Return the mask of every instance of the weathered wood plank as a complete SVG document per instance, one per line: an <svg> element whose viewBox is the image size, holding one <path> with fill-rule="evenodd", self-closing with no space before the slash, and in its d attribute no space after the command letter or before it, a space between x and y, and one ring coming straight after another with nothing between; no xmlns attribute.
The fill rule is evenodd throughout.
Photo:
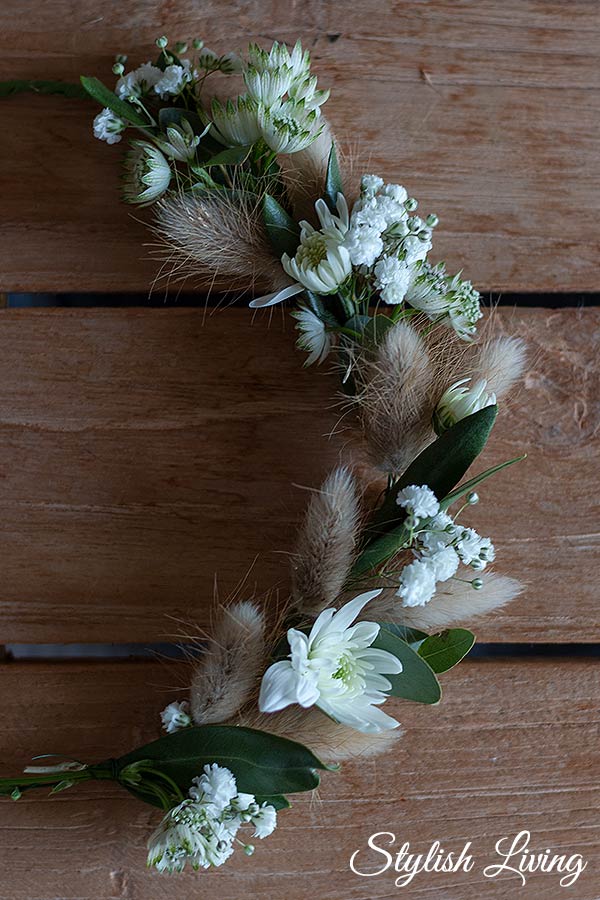
<svg viewBox="0 0 600 900"><path fill-rule="evenodd" d="M0 599L0 642L152 641L175 635L185 620L208 621L215 575L224 596L249 572L247 591L286 587L287 556L307 494L294 485L317 486L337 460L348 435L329 436L341 414L334 400L336 376L301 368L302 355L294 352L290 320L253 320L246 309L219 311L205 319L202 310L4 310L0 320L0 555L3 571ZM484 641L597 641L599 618L596 578L598 561L597 432L600 415L595 350L600 340L598 309L501 311L502 327L530 338L532 364L521 392L502 414L478 470L528 451L529 461L500 474L481 488L482 503L470 513L473 523L497 543L499 569L526 582L528 591L503 615L482 623L476 630Z"/></svg>
<svg viewBox="0 0 600 900"><path fill-rule="evenodd" d="M175 0L166 7L142 0L126 4L104 2L101 16L93 1L48 0L44 3L6 1L0 13L0 27L5 37L0 76L76 79L82 71L111 80L110 66L115 51L128 52L132 61L146 59L157 34L192 35L201 30L208 44L219 48L242 47L250 40L303 39L313 52L315 70L334 93L327 112L340 134L387 179L402 180L441 221L435 253L456 268L464 268L482 290L597 290L595 223L599 192L598 71L600 32L597 3L584 0L569 3L478 0L387 3L382 0L352 6L318 0L284 6L271 0ZM156 268L148 259L146 231L118 201L119 148L106 148L90 136L94 105L57 98L19 96L0 103L5 143L0 290L146 290Z"/></svg>
<svg viewBox="0 0 600 900"><path fill-rule="evenodd" d="M191 898L218 896L224 900L278 900L282 899L358 900L404 896L434 900L480 900L481 896L512 900L521 886L516 876L484 879L482 868L500 860L493 850L498 839L530 830L532 850L583 854L589 865L567 894L574 900L594 900L598 897L600 751L598 747L600 670L589 661L466 663L445 677L446 697L438 708L399 703L395 709L408 731L392 753L379 759L345 764L339 774L325 775L318 803L300 795L289 812L280 814L280 828L249 859L239 852L222 870L181 876L175 880L145 871L145 842L158 817L157 812L136 802L115 786L65 792L50 800L38 794L0 803L2 883L0 900L60 897L64 900ZM171 696L159 688L183 679L176 665L118 664L6 664L0 670L3 699L3 771L18 771L32 752L50 750L98 761L156 736L157 711ZM350 872L349 857L380 830L396 834L396 851L407 840L415 852L426 852L437 839L446 850L458 851L470 840L476 867L469 874L420 874L408 888L396 889L392 872L366 879ZM523 891L528 900L547 900L562 893L555 874L531 875ZM361 856L364 865L381 866L382 855Z"/></svg>

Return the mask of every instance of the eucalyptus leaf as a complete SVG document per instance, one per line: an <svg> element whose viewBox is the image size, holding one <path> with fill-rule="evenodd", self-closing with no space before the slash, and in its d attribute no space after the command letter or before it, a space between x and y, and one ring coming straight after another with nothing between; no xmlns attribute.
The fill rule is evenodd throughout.
<svg viewBox="0 0 600 900"><path fill-rule="evenodd" d="M263 199L263 218L266 231L277 255L281 256L285 253L291 256L295 255L300 239L300 227L283 208L274 197L266 193Z"/></svg>
<svg viewBox="0 0 600 900"><path fill-rule="evenodd" d="M102 106L110 109L119 117L135 125L144 127L148 127L149 124L146 118L139 113L131 104L119 98L97 78L86 76L81 76L80 80L83 87L87 93Z"/></svg>
<svg viewBox="0 0 600 900"><path fill-rule="evenodd" d="M378 566L389 559L406 546L412 533L405 525L401 525L373 539L361 553L352 568L350 576L351 580L375 570Z"/></svg>
<svg viewBox="0 0 600 900"><path fill-rule="evenodd" d="M418 653L429 665L435 673L442 673L454 667L469 653L475 643L475 636L468 629L455 628L427 637L419 646Z"/></svg>
<svg viewBox="0 0 600 900"><path fill-rule="evenodd" d="M334 143L332 141L331 149L329 155L325 183L325 199L328 206L332 212L337 212L337 197L338 193L343 193L343 186Z"/></svg>
<svg viewBox="0 0 600 900"><path fill-rule="evenodd" d="M411 645L417 645L429 637L429 635L423 631L396 623L386 623L385 628L397 637Z"/></svg>
<svg viewBox="0 0 600 900"><path fill-rule="evenodd" d="M399 697L416 702L431 704L438 703L441 698L441 687L434 672L425 660L408 644L395 635L393 625L381 624L379 634L373 644L376 648L385 650L395 656L402 662L403 670L399 675L385 675L392 684L391 696Z"/></svg>
<svg viewBox="0 0 600 900"><path fill-rule="evenodd" d="M252 148L251 145L245 145L225 149L213 156L202 164L206 167L219 165L241 165L248 157Z"/></svg>
<svg viewBox="0 0 600 900"><path fill-rule="evenodd" d="M364 343L372 346L373 348L379 346L382 342L389 329L396 324L390 316L380 315L376 315L370 319L369 323L365 327L363 334L363 339Z"/></svg>
<svg viewBox="0 0 600 900"><path fill-rule="evenodd" d="M440 503L440 507L445 510L454 502L473 490L486 479L505 468L510 466L527 458L527 453L520 456L494 466L488 469L466 482L454 491L448 494Z"/></svg>
<svg viewBox="0 0 600 900"><path fill-rule="evenodd" d="M243 727L205 725L185 729L163 737L131 752L116 761L118 777L127 778L127 768L143 761L154 761L156 768L174 781L185 795L194 778L202 775L203 765L215 763L229 769L235 777L239 791L259 795L277 795L312 790L319 785L319 777L315 770L328 768L309 749L300 744L266 732Z"/></svg>
<svg viewBox="0 0 600 900"><path fill-rule="evenodd" d="M82 99L89 97L88 91L81 84L56 81L42 80L12 80L0 82L0 97L4 97L23 92L27 92L50 95L61 95L69 98Z"/></svg>
<svg viewBox="0 0 600 900"><path fill-rule="evenodd" d="M493 405L480 410L462 419L445 432L421 452L399 479L388 493L384 502L375 515L369 528L370 532L381 533L398 526L405 516L404 510L396 504L397 494L408 485L427 485L441 501L456 485L485 446L497 414L497 406Z"/></svg>

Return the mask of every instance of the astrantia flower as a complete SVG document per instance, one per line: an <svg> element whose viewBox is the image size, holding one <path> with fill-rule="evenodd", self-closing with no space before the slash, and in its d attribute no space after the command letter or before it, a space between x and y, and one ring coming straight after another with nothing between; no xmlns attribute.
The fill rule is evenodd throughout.
<svg viewBox="0 0 600 900"><path fill-rule="evenodd" d="M114 114L109 108L105 108L95 118L93 122L93 132L95 137L110 144L114 144L121 141L121 134L127 126L126 122Z"/></svg>
<svg viewBox="0 0 600 900"><path fill-rule="evenodd" d="M313 109L309 109L303 101L296 102L291 99L269 108L259 107L259 120L262 138L274 152L280 154L293 154L305 149L316 140L322 129L317 112Z"/></svg>
<svg viewBox="0 0 600 900"><path fill-rule="evenodd" d="M434 493L429 487L425 486L409 485L398 492L396 499L397 504L415 517L417 521L421 519L428 518L436 516L439 511L439 503Z"/></svg>
<svg viewBox="0 0 600 900"><path fill-rule="evenodd" d="M171 177L171 169L169 163L160 150L149 143L144 141L133 141L132 145L133 149L126 155L123 195L126 202L144 204L150 203L157 199L167 190Z"/></svg>
<svg viewBox="0 0 600 900"><path fill-rule="evenodd" d="M308 366L316 362L322 363L329 353L331 348L331 336L326 327L325 323L311 310L302 306L297 310L293 311L292 315L297 321L296 329L300 332L297 342L297 347L310 353L303 365Z"/></svg>
<svg viewBox="0 0 600 900"><path fill-rule="evenodd" d="M400 584L397 593L403 600L403 606L408 607L422 606L429 602L435 593L436 585L436 577L434 568L430 560L425 558L415 560L403 568L400 578Z"/></svg>
<svg viewBox="0 0 600 900"><path fill-rule="evenodd" d="M261 103L268 107L281 100L291 86L293 77L291 69L285 66L272 70L259 71L252 66L248 66L244 73L244 80L248 93L257 103Z"/></svg>
<svg viewBox="0 0 600 900"><path fill-rule="evenodd" d="M250 44L248 51L248 64L259 72L273 71L283 67L290 69L293 79L303 79L308 75L310 67L310 52L303 50L299 39L294 46L291 54L284 43L274 42L269 52L254 44Z"/></svg>
<svg viewBox="0 0 600 900"><path fill-rule="evenodd" d="M201 139L211 127L210 123L200 135L195 135L191 126L186 119L183 118L180 125L175 124L167 126L166 131L167 140L158 140L159 145L164 154L170 158L183 162L187 162L191 160L195 157L196 151Z"/></svg>
<svg viewBox="0 0 600 900"><path fill-rule="evenodd" d="M148 842L148 866L155 866L159 872L181 872L188 861L193 869L221 866L234 853L234 842L243 843L237 839L238 830L246 824L255 826L254 837L264 838L273 832L277 823L277 815L274 807L266 803L259 805L252 794L238 793L235 778L230 770L215 764L204 766L204 775L194 779L188 798L168 812ZM246 852L252 852L253 848L247 845Z"/></svg>
<svg viewBox="0 0 600 900"><path fill-rule="evenodd" d="M440 321L449 324L463 340L471 340L476 330L476 324L482 315L480 307L480 296L469 281L463 281L459 275L451 277L446 274L445 265L441 263L433 267L423 261L413 277L408 289L406 299L411 306L422 311L433 321Z"/></svg>
<svg viewBox="0 0 600 900"><path fill-rule="evenodd" d="M306 109L320 113L320 106L326 102L330 95L330 90L317 90L317 76L311 76L302 81L297 81L293 82L289 90L290 97L296 102L302 101Z"/></svg>
<svg viewBox="0 0 600 900"><path fill-rule="evenodd" d="M160 714L163 728L168 733L173 733L177 731L188 727L193 723L190 714L190 706L188 701L183 701L179 702L171 702Z"/></svg>
<svg viewBox="0 0 600 900"><path fill-rule="evenodd" d="M261 131L258 120L258 105L253 99L246 96L239 96L236 101L228 100L224 107L218 100L212 100L211 111L214 127L213 133L216 138L228 146L240 145L244 146L253 144L261 137Z"/></svg>
<svg viewBox="0 0 600 900"><path fill-rule="evenodd" d="M379 632L379 624L370 622L353 623L365 605L381 592L377 590L359 595L339 610L327 609L319 615L308 635L292 628L287 634L290 651L289 658L275 663L265 673L260 689L259 708L264 712L275 712L293 703L306 707L316 705L339 722L366 733L376 733L396 727L400 724L377 707L385 701L392 684L383 676L402 672L401 662L391 653L371 647Z"/></svg>
<svg viewBox="0 0 600 900"><path fill-rule="evenodd" d="M465 378L456 382L445 391L437 405L433 415L433 423L436 433L440 435L459 421L482 409L496 404L496 397L494 393L487 391L487 379L480 379L470 386L471 378Z"/></svg>

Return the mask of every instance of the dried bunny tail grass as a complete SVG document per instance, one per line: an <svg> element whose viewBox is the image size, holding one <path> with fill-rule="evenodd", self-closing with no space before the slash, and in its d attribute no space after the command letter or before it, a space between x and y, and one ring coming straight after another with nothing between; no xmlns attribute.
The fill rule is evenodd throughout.
<svg viewBox="0 0 600 900"><path fill-rule="evenodd" d="M522 339L508 336L486 339L478 346L474 372L473 376L474 380L482 378L487 381L487 390L493 392L499 400L504 398L513 386L522 377L526 363L526 344Z"/></svg>
<svg viewBox="0 0 600 900"><path fill-rule="evenodd" d="M357 376L358 388L356 398L363 435L367 445L370 460L375 467L387 473L400 473L434 437L431 422L434 405L432 397L435 384L435 371L424 341L415 329L401 321L390 328L373 358L357 359Z"/></svg>
<svg viewBox="0 0 600 900"><path fill-rule="evenodd" d="M483 573L477 576L483 581L483 587L477 591L468 583L452 579L439 586L433 599L427 605L416 607L403 607L394 589L385 589L379 597L373 599L369 604L369 617L375 620L390 621L429 632L434 632L456 622L467 623L472 619L501 608L516 598L523 591L523 585L514 579L492 573Z"/></svg>
<svg viewBox="0 0 600 900"><path fill-rule="evenodd" d="M154 231L163 245L155 253L163 259L169 280L181 282L191 276L200 280L202 286L235 292L271 292L291 283L273 252L261 219L259 202L249 203L239 191L233 198L225 192L213 191L205 194L181 194L170 196L159 204Z"/></svg>
<svg viewBox="0 0 600 900"><path fill-rule="evenodd" d="M234 723L236 724L264 730L301 743L310 748L319 758L329 762L372 756L385 752L403 733L401 727L377 734L366 734L336 723L316 708L304 709L295 705L275 714L265 714L253 709Z"/></svg>
<svg viewBox="0 0 600 900"><path fill-rule="evenodd" d="M265 664L265 621L263 613L251 602L243 601L221 608L206 650L195 667L192 678L190 696L192 717L195 724L206 724L220 722L232 716L249 700L256 689Z"/></svg>
<svg viewBox="0 0 600 900"><path fill-rule="evenodd" d="M292 603L301 614L314 617L335 600L347 579L355 554L360 522L360 505L355 479L347 468L339 467L329 475L319 490L311 498L298 538L292 565Z"/></svg>

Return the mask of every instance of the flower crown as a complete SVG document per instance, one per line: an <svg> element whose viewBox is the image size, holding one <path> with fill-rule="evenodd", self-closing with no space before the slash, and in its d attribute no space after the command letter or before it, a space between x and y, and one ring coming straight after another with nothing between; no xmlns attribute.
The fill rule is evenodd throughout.
<svg viewBox="0 0 600 900"><path fill-rule="evenodd" d="M469 281L428 260L438 216L417 216L417 201L402 187L369 173L355 186L322 109L329 96L311 73L309 51L275 42L269 52L252 43L244 60L231 52L220 56L196 41L171 48L165 37L157 39L158 57L126 72L126 57L117 57L113 70L118 79L112 91L95 78L81 77L83 90L104 107L92 123L95 137L114 145L134 131L124 163L123 196L128 203L155 205L154 231L171 280L194 278L199 287L254 294L253 310L290 300L306 366L332 359L339 372L344 400L358 438L360 465L338 467L313 494L299 530L290 573L290 594L283 613L253 601L233 602L216 610L213 631L192 661L189 699L170 703L161 714L164 736L117 759L92 764L73 760L26 768L24 776L0 780L0 792L18 799L27 788L50 786L53 793L92 779L114 779L136 797L161 809L164 817L149 840L148 864L166 872L221 866L239 845L252 854L250 839L271 835L288 795L316 789L320 770L335 771L340 761L384 751L401 733L398 720L383 709L391 697L429 704L441 700L439 677L470 651L475 636L454 624L500 607L520 593L516 580L490 573L495 546L461 519L479 499L475 488L514 459L463 480L490 435L499 406L525 368L523 341L487 331L476 341L481 299ZM224 91L230 79L242 79L245 92L231 100L207 96L210 77Z"/></svg>

